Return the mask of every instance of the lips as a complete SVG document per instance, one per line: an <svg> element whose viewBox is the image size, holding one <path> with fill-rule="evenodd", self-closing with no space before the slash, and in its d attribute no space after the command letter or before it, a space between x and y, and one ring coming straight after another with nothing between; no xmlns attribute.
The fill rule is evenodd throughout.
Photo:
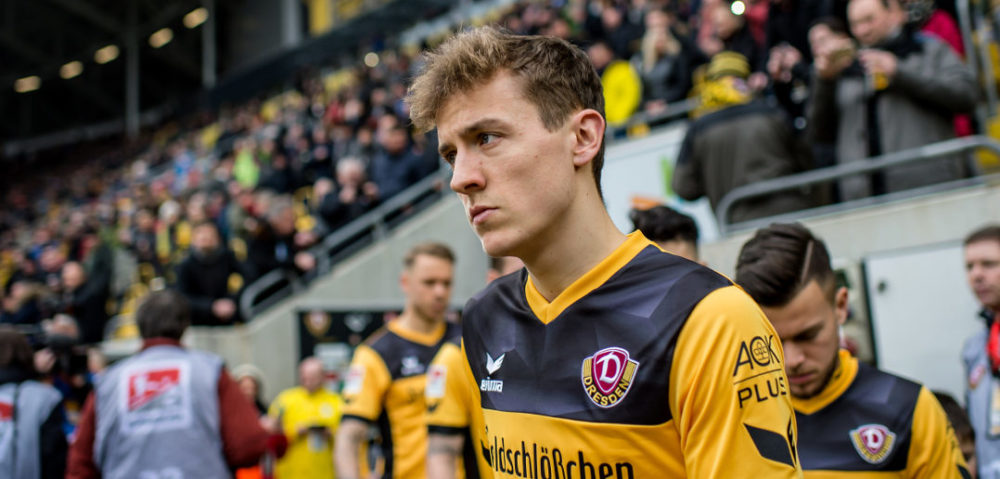
<svg viewBox="0 0 1000 479"><path fill-rule="evenodd" d="M810 373L806 373L808 374L792 375L788 376L789 383L795 385L799 385L807 383L813 379L814 374Z"/></svg>
<svg viewBox="0 0 1000 479"><path fill-rule="evenodd" d="M488 218L496 208L483 206L475 206L469 209L469 218L471 223L476 226L482 223L488 219Z"/></svg>

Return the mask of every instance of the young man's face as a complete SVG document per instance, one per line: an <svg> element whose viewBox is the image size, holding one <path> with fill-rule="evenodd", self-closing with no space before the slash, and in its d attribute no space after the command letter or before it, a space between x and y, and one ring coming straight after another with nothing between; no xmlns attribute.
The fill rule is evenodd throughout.
<svg viewBox="0 0 1000 479"><path fill-rule="evenodd" d="M446 311L450 300L453 272L453 266L451 262L443 258L425 254L420 254L414 258L413 264L409 268L405 269L401 277L401 286L406 297L408 306L413 309L415 313L426 319L437 320L443 320Z"/></svg>
<svg viewBox="0 0 1000 479"><path fill-rule="evenodd" d="M821 392L828 382L837 364L839 345L838 326L846 319L847 309L847 288L839 288L832 305L822 287L814 280L809 283L786 305L779 307L761 307L765 314L772 323L782 342L785 359L785 368L788 378L792 395L799 398L809 398Z"/></svg>
<svg viewBox="0 0 1000 479"><path fill-rule="evenodd" d="M524 98L519 80L502 71L480 87L454 96L446 102L436 118L441 154L452 166L454 173L450 185L463 201L468 219L480 239L487 254L494 257L513 256L524 258L524 254L549 241L559 232L561 220L576 195L574 156L575 133L569 120L555 131L548 131L542 122L536 106Z"/></svg>
<svg viewBox="0 0 1000 479"><path fill-rule="evenodd" d="M968 282L972 290L981 304L996 312L1000 312L1000 242L991 240L983 240L968 244L965 248L965 262Z"/></svg>

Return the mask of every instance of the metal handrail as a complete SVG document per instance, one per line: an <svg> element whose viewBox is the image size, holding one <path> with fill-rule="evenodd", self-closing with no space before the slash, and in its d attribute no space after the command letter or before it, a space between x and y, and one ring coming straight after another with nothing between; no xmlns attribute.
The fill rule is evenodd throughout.
<svg viewBox="0 0 1000 479"><path fill-rule="evenodd" d="M846 177L885 169L903 164L911 164L980 148L985 148L1000 156L1000 143L986 136L978 135L934 143L915 148L887 154L872 158L809 171L758 182L735 188L722 197L716 209L717 222L721 234L727 234L730 226L728 217L733 206L738 203L747 199L815 184L829 182Z"/></svg>
<svg viewBox="0 0 1000 479"><path fill-rule="evenodd" d="M307 250L317 259L316 267L313 273L298 277L288 271L281 269L273 270L257 279L245 288L239 297L240 310L245 320L249 320L281 298L302 289L315 278L332 270L334 253L340 248L352 242L360 235L368 231L381 231L386 229L387 218L410 208L415 202L439 189L440 182L445 180L451 173L446 167L440 169L397 194L367 213L345 225L328 235L318 244ZM276 287L282 282L288 282L287 286L279 289ZM265 297L264 292L270 292Z"/></svg>

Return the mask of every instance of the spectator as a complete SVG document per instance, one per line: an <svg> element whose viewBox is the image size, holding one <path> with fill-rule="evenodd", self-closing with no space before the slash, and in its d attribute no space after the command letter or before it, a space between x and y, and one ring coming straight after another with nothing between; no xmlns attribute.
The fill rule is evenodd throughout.
<svg viewBox="0 0 1000 479"><path fill-rule="evenodd" d="M62 268L62 292L61 313L67 314L76 319L80 330L80 341L84 344L95 344L104 340L105 327L108 318L107 309L108 291L99 289L104 283L96 281L88 281L87 273L79 262L68 262Z"/></svg>
<svg viewBox="0 0 1000 479"><path fill-rule="evenodd" d="M996 433L1000 428L996 415L996 392L1000 385L1000 224L992 224L977 230L969 235L964 242L964 256L966 273L969 285L982 307L980 314L985 321L984 327L965 342L962 353L968 387L966 394L966 403L970 420L976 436L976 455L980 478L989 479L1000 477L1000 440Z"/></svg>
<svg viewBox="0 0 1000 479"><path fill-rule="evenodd" d="M377 203L378 187L372 182L366 180L363 162L350 156L342 159L338 162L336 169L337 182L338 188L327 193L320 199L319 213L331 230L335 230L366 213Z"/></svg>
<svg viewBox="0 0 1000 479"><path fill-rule="evenodd" d="M240 390L255 406L259 415L264 417L267 413L267 407L261 398L263 391L263 373L255 366L251 364L243 364L234 368L233 373L233 377L239 386Z"/></svg>
<svg viewBox="0 0 1000 479"><path fill-rule="evenodd" d="M231 469L255 464L268 445L268 436L258 421L252 405L242 394L227 372L221 359L211 354L182 348L179 340L190 323L189 309L183 296L170 290L152 292L137 310L136 319L144 342L141 352L107 369L98 380L93 394L87 400L77 437L70 450L67 479L99 477L229 477Z"/></svg>
<svg viewBox="0 0 1000 479"><path fill-rule="evenodd" d="M371 179L377 187L377 194L380 199L388 199L415 183L431 172L418 155L414 154L409 145L409 135L405 126L398 124L389 128L380 138L381 150L374 155L370 168L371 172Z"/></svg>
<svg viewBox="0 0 1000 479"><path fill-rule="evenodd" d="M798 141L782 112L762 102L752 102L746 92L745 80L749 73L748 65L742 56L729 51L715 56L707 70L706 83L701 90L702 109L718 109L695 120L688 129L679 154L672 180L673 189L682 198L692 201L706 195L714 211L725 195L737 187L804 171L811 167L811 158L807 146ZM808 193L793 190L752 198L735 204L727 221L737 222L809 208L815 203Z"/></svg>
<svg viewBox="0 0 1000 479"><path fill-rule="evenodd" d="M632 209L629 216L635 229L640 231L646 238L652 241L666 251L696 262L702 263L698 253L698 238L699 234L697 226L692 218L667 206L660 205L644 210Z"/></svg>
<svg viewBox="0 0 1000 479"><path fill-rule="evenodd" d="M603 40L598 40L587 48L587 53L590 60L601 79L603 90L607 121L612 126L624 124L636 110L641 99L641 81L637 73L630 63L616 56L611 47Z"/></svg>
<svg viewBox="0 0 1000 479"><path fill-rule="evenodd" d="M15 281L10 286L9 292L2 298L4 302L0 306L0 323L15 324L38 324L42 319L42 313L39 304L38 297L39 286L35 283L31 283L24 281Z"/></svg>
<svg viewBox="0 0 1000 479"><path fill-rule="evenodd" d="M684 43L679 40L672 29L674 17L663 9L656 9L648 12L645 18L646 31L642 39L639 61L643 100L646 111L655 112L664 111L667 104L679 101L685 98L690 87L691 74Z"/></svg>
<svg viewBox="0 0 1000 479"><path fill-rule="evenodd" d="M276 477L334 479L333 440L339 425L343 406L343 401L339 395L326 389L323 384L325 379L322 362L318 358L311 357L303 360L299 367L299 378L300 386L289 389L279 394L270 407L269 414L270 418L278 422L280 428L288 439L289 446L286 454L278 463L276 469Z"/></svg>
<svg viewBox="0 0 1000 479"><path fill-rule="evenodd" d="M814 50L827 52L815 59L816 76L813 86L813 99L809 112L810 130L817 141L836 142L838 163L844 164L952 138L952 114L972 110L976 97L975 82L970 70L946 45L930 37L918 36L903 26L901 10L896 0L851 0L848 6L850 29L863 48L853 55L851 46L842 41L831 47L814 46ZM840 198L846 200L899 191L963 177L966 173L961 157L946 157L937 160L895 167L868 175L843 179L839 182Z"/></svg>
<svg viewBox="0 0 1000 479"><path fill-rule="evenodd" d="M861 363L847 351L840 348L840 330L848 316L848 289L838 284L826 245L801 224L775 224L758 231L741 249L736 267L736 282L750 294L773 325L775 334L762 336L749 341L750 347L764 354L747 353L745 364L739 352L735 367L763 366L761 359L773 354L779 340L784 354L784 365L798 430L798 455L805 476L826 475L832 470L877 476L885 473L907 478L967 478L969 473L943 408L926 387ZM781 383L775 383L775 391L785 391Z"/></svg>
<svg viewBox="0 0 1000 479"><path fill-rule="evenodd" d="M11 478L26 479L47 479L62 478L65 472L67 446L62 424L61 396L54 388L36 381L32 350L27 338L9 326L0 326L0 469Z"/></svg>
<svg viewBox="0 0 1000 479"><path fill-rule="evenodd" d="M42 335L34 359L35 368L40 376L40 380L55 387L60 393L62 398L61 404L64 420L63 428L67 436L71 438L79 422L83 406L92 389L91 375L96 371L90 369L89 352L87 347L81 344L78 324L72 317L58 313L53 319L42 321Z"/></svg>
<svg viewBox="0 0 1000 479"><path fill-rule="evenodd" d="M238 296L247 275L242 266L231 251L223 245L216 225L208 220L194 226L192 233L192 246L189 254L180 264L177 269L177 288L187 299L191 306L192 325L230 325L241 320L237 304Z"/></svg>
<svg viewBox="0 0 1000 479"><path fill-rule="evenodd" d="M275 269L279 268L299 274L314 270L317 259L305 249L315 243L317 236L311 231L296 232L296 213L291 199L286 196L271 199L265 218L265 222L257 227L257 232L250 240L248 246L248 265L250 278L255 279Z"/></svg>
<svg viewBox="0 0 1000 479"><path fill-rule="evenodd" d="M966 411L956 400L956 399L946 392L934 391L933 393L940 403L946 414L958 440L960 449L968 467L971 478L974 479L978 477L976 453L975 433Z"/></svg>
<svg viewBox="0 0 1000 479"><path fill-rule="evenodd" d="M746 19L742 13L738 14L733 10L731 1L726 0L707 7L711 9L709 17L712 23L706 27L712 29L712 34L703 40L701 46L702 52L706 57L710 58L723 51L730 51L738 53L745 57L749 63L751 71L754 72L762 70L764 65L763 46L757 43L746 23Z"/></svg>

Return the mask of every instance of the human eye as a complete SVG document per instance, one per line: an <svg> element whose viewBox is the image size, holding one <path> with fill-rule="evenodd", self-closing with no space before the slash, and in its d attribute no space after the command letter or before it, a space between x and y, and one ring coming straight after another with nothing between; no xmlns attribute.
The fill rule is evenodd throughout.
<svg viewBox="0 0 1000 479"><path fill-rule="evenodd" d="M453 151L447 151L441 154L442 159L449 165L449 166L454 167L455 157L455 152Z"/></svg>
<svg viewBox="0 0 1000 479"><path fill-rule="evenodd" d="M498 136L492 133L481 133L478 135L479 145L483 145L495 142Z"/></svg>

